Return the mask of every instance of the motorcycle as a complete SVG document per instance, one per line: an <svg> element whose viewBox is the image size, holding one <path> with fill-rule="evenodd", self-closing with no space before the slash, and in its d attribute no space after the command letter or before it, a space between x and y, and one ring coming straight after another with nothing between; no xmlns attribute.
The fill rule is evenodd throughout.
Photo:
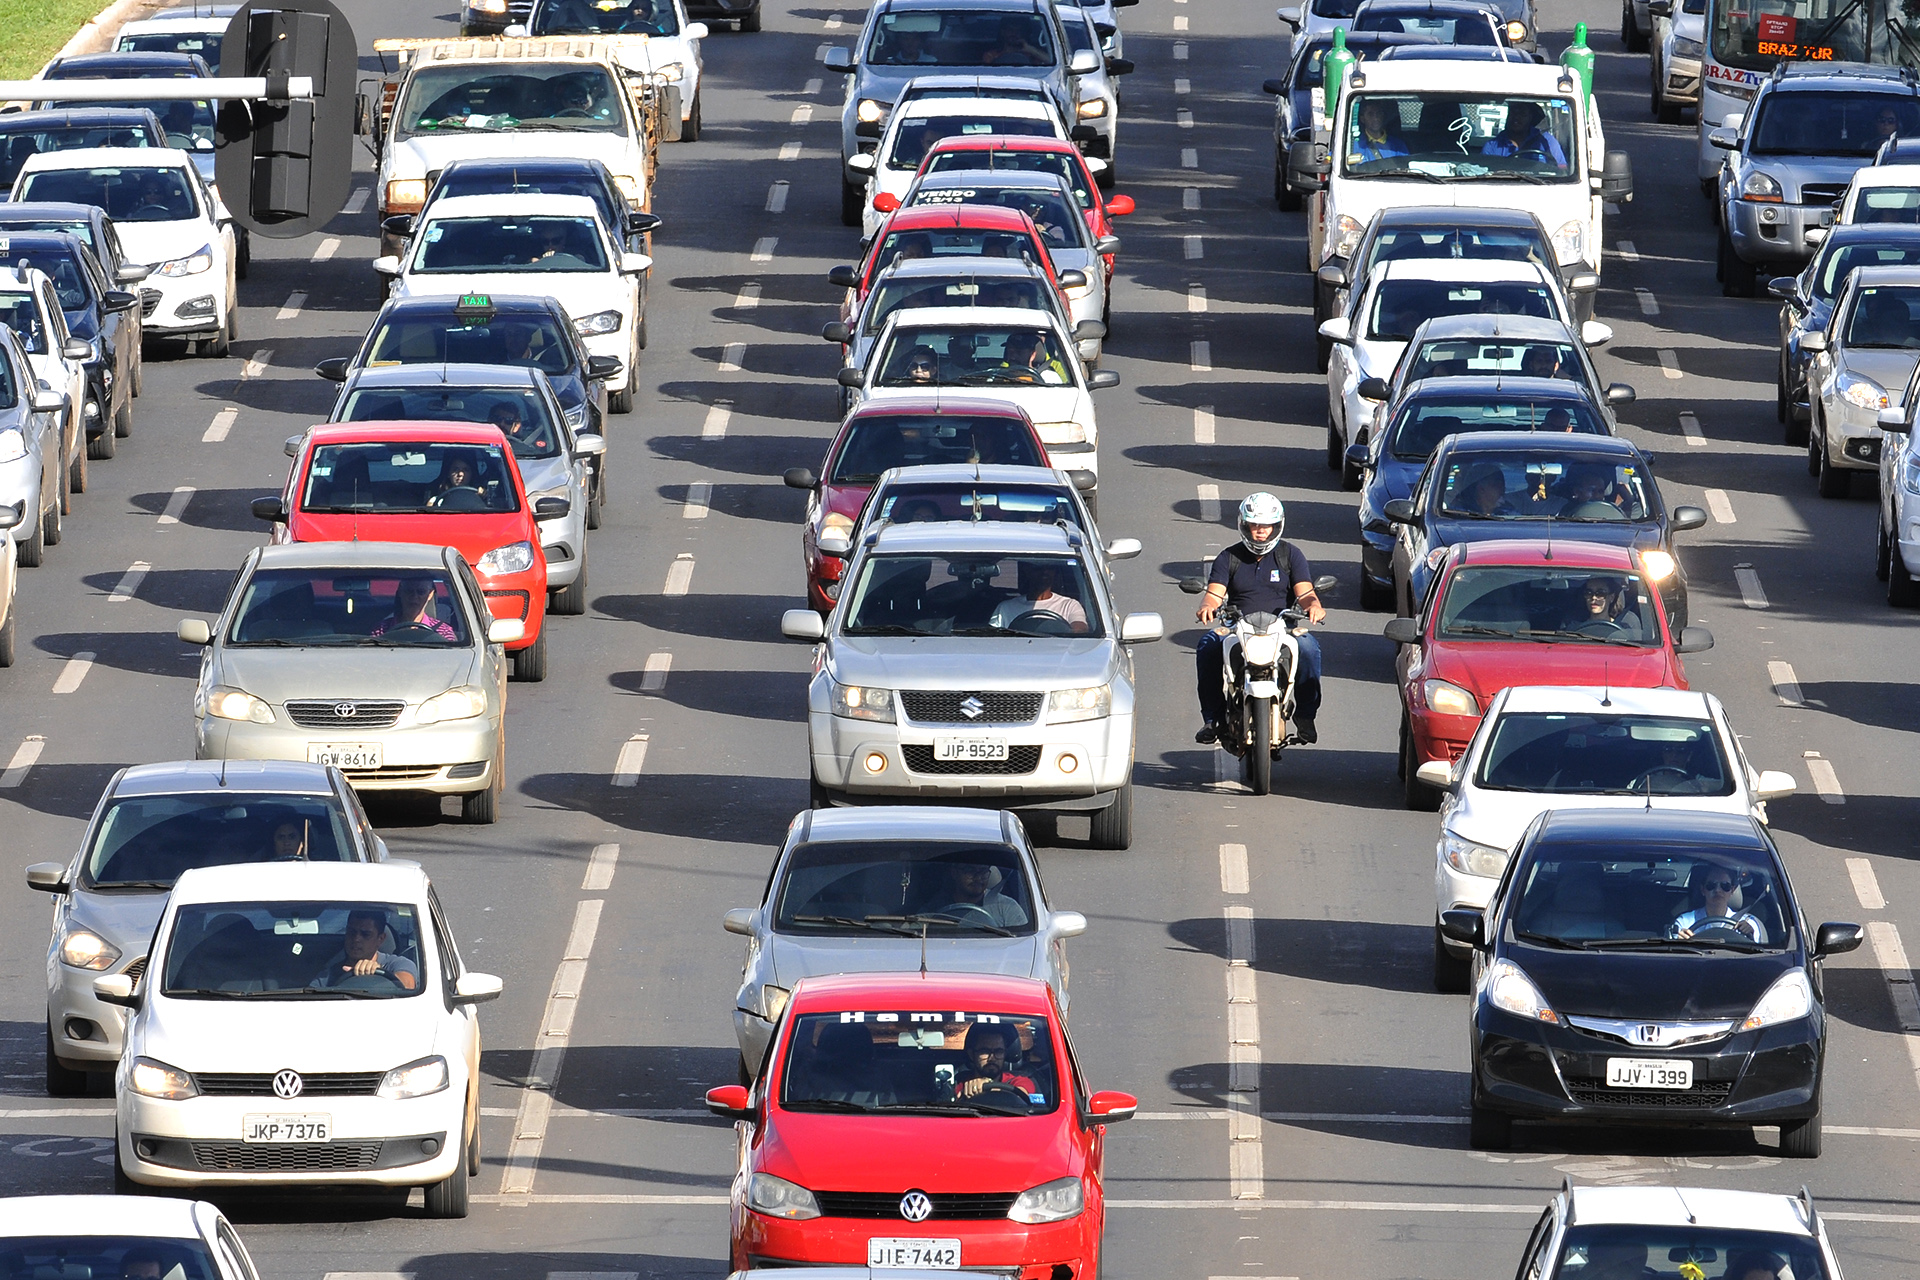
<svg viewBox="0 0 1920 1280"><path fill-rule="evenodd" d="M1246 781L1256 796L1271 793L1273 764L1279 760L1285 747L1300 742L1285 729L1294 712L1294 682L1299 660L1298 636L1311 624L1304 609L1286 609L1278 615L1262 612L1244 613L1230 604L1221 607L1214 624L1223 632L1222 675L1226 709L1219 733L1219 745L1241 760ZM1206 580L1195 577L1180 580L1181 591L1196 595L1205 593ZM1314 581L1315 592L1323 597L1338 581L1329 574Z"/></svg>

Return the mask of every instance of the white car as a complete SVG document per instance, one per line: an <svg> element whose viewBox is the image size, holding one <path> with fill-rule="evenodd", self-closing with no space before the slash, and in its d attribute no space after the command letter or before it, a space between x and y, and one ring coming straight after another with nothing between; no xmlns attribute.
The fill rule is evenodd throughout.
<svg viewBox="0 0 1920 1280"><path fill-rule="evenodd" d="M138 1274L145 1263L178 1280L258 1280L258 1271L230 1221L210 1202L173 1198L73 1194L0 1198L0 1247L21 1274L103 1277Z"/></svg>
<svg viewBox="0 0 1920 1280"><path fill-rule="evenodd" d="M1820 1215L1804 1185L1797 1196L1712 1188L1661 1186L1573 1186L1570 1177L1536 1222L1515 1275L1527 1280L1550 1276L1573 1280L1585 1273L1599 1280L1621 1276L1689 1276L1719 1261L1723 1280L1742 1280L1759 1270L1777 1278L1841 1280L1843 1276ZM1626 1267L1602 1261L1602 1250L1626 1261ZM1742 1257L1752 1262L1735 1270Z"/></svg>
<svg viewBox="0 0 1920 1280"><path fill-rule="evenodd" d="M474 1006L501 994L499 977L465 971L426 873L414 864L278 862L190 869L175 884L138 985L124 972L95 979L98 997L131 1009L116 1079L115 1185L260 1187L293 1185L424 1186L429 1217L465 1217L471 1176L479 1170L479 1026Z"/></svg>
<svg viewBox="0 0 1920 1280"><path fill-rule="evenodd" d="M926 153L938 140L970 133L1065 138L1069 135L1052 103L1039 95L1032 99L992 98L972 95L920 97L899 106L888 116L876 151L853 156L846 167L854 174L865 173L867 184L862 216L862 238L871 239L908 193Z"/></svg>
<svg viewBox="0 0 1920 1280"><path fill-rule="evenodd" d="M45 547L62 540L67 475L62 426L70 410L63 392L40 386L24 336L11 323L0 323L0 370L6 384L5 407L0 408L0 504L13 554L0 551L0 560L5 561L6 593L10 601L14 590L13 566L38 567L44 563ZM9 295L0 290L0 321L13 304L27 304L26 294ZM9 607L0 645L11 653L13 632L12 612ZM0 268L0 281L17 274Z"/></svg>
<svg viewBox="0 0 1920 1280"><path fill-rule="evenodd" d="M1698 107L1703 71L1702 57L1705 27L1705 0L1651 0L1653 30L1650 44L1651 108L1660 123L1680 124L1684 108Z"/></svg>
<svg viewBox="0 0 1920 1280"><path fill-rule="evenodd" d="M1341 456L1352 443L1365 443L1366 427L1373 420L1376 403L1359 395L1359 385L1370 378L1390 379L1410 336L1421 323L1439 316L1496 313L1533 316L1574 326L1575 320L1558 276L1529 261L1434 258L1391 261L1375 268L1350 301L1347 314L1324 321L1317 332L1333 344L1327 367L1328 457ZM1611 327L1590 320L1580 327L1583 342L1591 348L1612 339ZM1359 477L1350 471L1343 473L1346 488L1358 489Z"/></svg>
<svg viewBox="0 0 1920 1280"><path fill-rule="evenodd" d="M1098 474L1098 431L1091 391L1119 385L1119 374L1103 370L1088 376L1077 354L1073 337L1053 313L1019 308L946 307L899 310L888 321L863 368L841 369L839 383L855 392L849 411L891 399L923 402L929 393L965 387L968 394L1010 402L1028 414L1055 467ZM1037 346L1037 354L1021 354Z"/></svg>
<svg viewBox="0 0 1920 1280"><path fill-rule="evenodd" d="M198 355L225 356L237 332L236 243L232 221L186 152L146 148L95 148L46 153L30 157L16 177L10 198L14 201L51 201L100 206L111 218L130 260L151 267L142 289L161 294L152 308L143 308L145 337L184 339L198 344Z"/></svg>
<svg viewBox="0 0 1920 1280"><path fill-rule="evenodd" d="M1082 75L1079 81L1075 125L1093 130L1094 137L1083 140L1086 155L1107 160L1107 166L1100 176L1101 185L1111 187L1116 173L1119 96L1115 80L1116 72L1122 69L1111 53L1101 53L1098 70ZM1093 15L1087 10L1063 4L1058 11L1072 52L1101 52L1101 39Z"/></svg>
<svg viewBox="0 0 1920 1280"><path fill-rule="evenodd" d="M644 319L643 281L653 261L648 255L627 252L620 236L608 230L588 197L526 193L455 197L435 201L415 224L405 257L376 258L374 270L393 278L392 298L543 293L562 305L590 354L618 359L623 367L606 382L612 412L632 411L639 345L638 326Z"/></svg>
<svg viewBox="0 0 1920 1280"><path fill-rule="evenodd" d="M95 353L91 341L72 336L52 283L40 270L0 266L0 323L12 328L22 341L39 388L63 398L63 404L49 419L58 426L61 455L66 465L64 484L58 492L61 513L71 511L70 492L84 492L87 484L87 460L84 409L88 379L86 364ZM59 542L58 530L52 540Z"/></svg>
<svg viewBox="0 0 1920 1280"><path fill-rule="evenodd" d="M1741 814L1766 822L1766 802L1794 793L1797 784L1791 774L1753 769L1717 698L1700 692L1670 689L1527 686L1508 688L1496 696L1458 762L1433 761L1419 766L1419 780L1447 789L1440 806L1441 830L1436 850L1435 986L1441 990L1464 991L1470 952L1439 934L1438 914L1455 909L1483 909L1491 899L1511 853L1535 818L1554 808L1657 808Z"/></svg>
<svg viewBox="0 0 1920 1280"><path fill-rule="evenodd" d="M1849 225L1855 223L1880 223L1913 224L1920 221L1920 164L1869 165L1857 171L1841 201L1834 225ZM1819 227L1820 239L1824 239L1827 229ZM1810 228L1808 240L1815 239Z"/></svg>
<svg viewBox="0 0 1920 1280"><path fill-rule="evenodd" d="M603 39L619 65L635 67L660 75L678 99L679 141L697 141L701 131L700 79L703 68L700 43L709 33L706 24L689 22L681 0L534 0L525 23L508 25L506 36L536 36L583 35Z"/></svg>
<svg viewBox="0 0 1920 1280"><path fill-rule="evenodd" d="M1920 450L1915 447L1913 425L1920 394L1920 368L1916 368L1901 402L1881 411L1878 420L1882 438L1879 465L1876 574L1887 583L1887 599L1890 606L1908 610L1920 606Z"/></svg>

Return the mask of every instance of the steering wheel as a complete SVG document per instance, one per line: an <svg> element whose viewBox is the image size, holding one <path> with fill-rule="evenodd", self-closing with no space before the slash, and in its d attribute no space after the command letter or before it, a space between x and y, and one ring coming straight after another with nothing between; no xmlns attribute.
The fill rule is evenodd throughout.
<svg viewBox="0 0 1920 1280"><path fill-rule="evenodd" d="M1003 1094L1018 1101L1023 1112L1031 1110L1032 1100L1026 1092L1018 1087L1003 1081L985 1081L976 1097L998 1094Z"/></svg>
<svg viewBox="0 0 1920 1280"><path fill-rule="evenodd" d="M396 990L405 990L395 974L387 973L376 973L367 975L349 975L327 983L320 989L329 990L348 990L386 992Z"/></svg>
<svg viewBox="0 0 1920 1280"><path fill-rule="evenodd" d="M1590 500L1573 505L1559 513L1559 518L1586 520L1625 520L1625 514L1611 502L1600 500Z"/></svg>
<svg viewBox="0 0 1920 1280"><path fill-rule="evenodd" d="M432 498L429 505L436 508L449 506L449 499L462 495L451 504L455 510L474 510L485 504L486 494L482 489L472 486L455 486Z"/></svg>
<svg viewBox="0 0 1920 1280"><path fill-rule="evenodd" d="M1642 771L1628 785L1629 791L1649 787L1651 779L1662 774L1673 774L1684 782L1692 777L1688 770L1677 766L1665 765L1657 765Z"/></svg>
<svg viewBox="0 0 1920 1280"><path fill-rule="evenodd" d="M1070 624L1057 614L1044 610L1030 610L1012 618L1006 630L1022 634L1046 636L1071 636L1073 632Z"/></svg>
<svg viewBox="0 0 1920 1280"><path fill-rule="evenodd" d="M136 207L129 215L129 220L138 221L147 220L146 215L152 214L158 216L153 220L171 220L174 216L172 208L166 204L158 203L148 203Z"/></svg>
<svg viewBox="0 0 1920 1280"><path fill-rule="evenodd" d="M1689 936L1698 937L1709 932L1732 935L1738 939L1750 943L1757 940L1736 918L1723 916L1703 919L1688 927Z"/></svg>
<svg viewBox="0 0 1920 1280"><path fill-rule="evenodd" d="M391 635L397 631L417 631L432 634L437 634L437 630L433 625L415 620L399 621L388 628L384 634Z"/></svg>
<svg viewBox="0 0 1920 1280"><path fill-rule="evenodd" d="M585 108L575 107L568 107L555 113L554 118L593 118L591 111Z"/></svg>
<svg viewBox="0 0 1920 1280"><path fill-rule="evenodd" d="M991 913L978 904L962 902L954 902L940 908L933 914L946 915L961 915L965 913L972 913L977 915L990 925L998 926Z"/></svg>
<svg viewBox="0 0 1920 1280"><path fill-rule="evenodd" d="M1616 620L1605 618L1589 618L1582 621L1575 629L1583 633L1590 632L1603 635L1623 631L1624 627Z"/></svg>

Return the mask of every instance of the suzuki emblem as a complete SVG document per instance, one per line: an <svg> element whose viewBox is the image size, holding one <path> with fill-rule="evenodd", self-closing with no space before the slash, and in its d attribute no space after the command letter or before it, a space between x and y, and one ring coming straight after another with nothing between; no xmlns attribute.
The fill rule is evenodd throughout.
<svg viewBox="0 0 1920 1280"><path fill-rule="evenodd" d="M335 703L333 710L337 718L354 718L357 714L357 706L350 702Z"/></svg>
<svg viewBox="0 0 1920 1280"><path fill-rule="evenodd" d="M985 704L976 696L970 695L959 704L962 714L969 719L977 719L985 711Z"/></svg>
<svg viewBox="0 0 1920 1280"><path fill-rule="evenodd" d="M931 1200L925 1193L918 1191L911 1191L902 1198L899 1206L902 1217L910 1222L920 1222L926 1220L932 1213L933 1207Z"/></svg>
<svg viewBox="0 0 1920 1280"><path fill-rule="evenodd" d="M303 1091L304 1083L300 1075L292 1069L282 1069L273 1076L272 1085L275 1094L278 1098L291 1100L298 1097Z"/></svg>

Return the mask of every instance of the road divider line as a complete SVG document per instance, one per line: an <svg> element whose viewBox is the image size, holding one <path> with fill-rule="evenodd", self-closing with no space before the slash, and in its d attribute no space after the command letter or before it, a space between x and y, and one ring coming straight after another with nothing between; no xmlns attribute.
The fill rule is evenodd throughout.
<svg viewBox="0 0 1920 1280"><path fill-rule="evenodd" d="M29 735L23 741L10 759L4 772L0 772L0 789L14 789L22 785L44 750L45 740L44 735Z"/></svg>
<svg viewBox="0 0 1920 1280"><path fill-rule="evenodd" d="M690 520L704 519L709 515L712 486L711 482L693 482L688 487L686 499L683 508L683 518Z"/></svg>
<svg viewBox="0 0 1920 1280"><path fill-rule="evenodd" d="M1190 261L1204 259L1204 236L1197 234L1187 234L1182 237L1184 258Z"/></svg>
<svg viewBox="0 0 1920 1280"><path fill-rule="evenodd" d="M1241 1054L1242 1069L1236 1073L1231 1070L1226 1100L1229 1124L1229 1195L1234 1202L1257 1201L1264 1195L1264 1166L1259 1087L1260 1029L1255 976L1251 967L1255 954L1252 907L1236 903L1224 906L1228 1008L1228 1047L1230 1055ZM1227 892L1228 846L1221 846L1223 891ZM1241 876L1244 885L1244 846L1236 845L1242 863Z"/></svg>
<svg viewBox="0 0 1920 1280"><path fill-rule="evenodd" d="M1707 489L1703 493L1709 509L1717 523L1732 524L1737 522L1728 494L1722 489Z"/></svg>
<svg viewBox="0 0 1920 1280"><path fill-rule="evenodd" d="M720 439L726 436L730 421L732 401L722 399L709 407L702 426L702 439Z"/></svg>
<svg viewBox="0 0 1920 1280"><path fill-rule="evenodd" d="M802 90L803 94L812 95L821 92L824 86L823 78L815 77L807 80Z"/></svg>
<svg viewBox="0 0 1920 1280"><path fill-rule="evenodd" d="M587 966L605 900L591 899L579 902L565 952L556 972L536 1039L533 1066L525 1082L501 1188L501 1196L526 1196L532 1191L553 1102Z"/></svg>
<svg viewBox="0 0 1920 1280"><path fill-rule="evenodd" d="M764 263L771 262L778 242L778 237L769 236L758 239L755 243L750 256L750 261L756 263Z"/></svg>
<svg viewBox="0 0 1920 1280"><path fill-rule="evenodd" d="M1190 80L1183 77L1178 77L1173 80L1173 88L1176 95L1184 96L1189 94L1191 90Z"/></svg>
<svg viewBox="0 0 1920 1280"><path fill-rule="evenodd" d="M1867 923L1865 932L1877 964L1889 989L1899 1025L1903 1032L1920 1031L1920 999L1916 998L1914 973L1896 926L1892 921L1878 920Z"/></svg>
<svg viewBox="0 0 1920 1280"><path fill-rule="evenodd" d="M595 1271L549 1271L546 1280L638 1280L639 1272Z"/></svg>
<svg viewBox="0 0 1920 1280"><path fill-rule="evenodd" d="M717 371L724 373L740 372L745 358L746 344L737 342L724 345Z"/></svg>
<svg viewBox="0 0 1920 1280"><path fill-rule="evenodd" d="M55 694L70 694L78 690L92 666L97 654L91 651L79 651L72 655L64 665L51 690Z"/></svg>
<svg viewBox="0 0 1920 1280"><path fill-rule="evenodd" d="M122 603L134 597L147 574L151 569L151 563L143 561L135 561L124 573L108 597L107 603Z"/></svg>
<svg viewBox="0 0 1920 1280"><path fill-rule="evenodd" d="M308 300L309 294L305 291L296 290L291 292L287 300L279 309L276 315L276 321L288 321L297 318Z"/></svg>
<svg viewBox="0 0 1920 1280"><path fill-rule="evenodd" d="M1215 440L1216 426L1213 406L1197 406L1193 411L1193 438L1195 444L1213 444Z"/></svg>
<svg viewBox="0 0 1920 1280"><path fill-rule="evenodd" d="M1189 47L1186 41L1176 41L1172 47L1172 58L1177 61L1189 61Z"/></svg>
<svg viewBox="0 0 1920 1280"><path fill-rule="evenodd" d="M761 300L763 285L758 282L749 282L741 286L733 302L734 310L756 310Z"/></svg>
<svg viewBox="0 0 1920 1280"><path fill-rule="evenodd" d="M1622 260L1628 263L1639 263L1640 257L1636 245L1632 240L1623 239L1617 242L1617 251Z"/></svg>
<svg viewBox="0 0 1920 1280"><path fill-rule="evenodd" d="M1845 863L1849 877L1860 905L1866 910L1882 910L1887 904L1880 888L1870 860L1864 857L1846 858Z"/></svg>
<svg viewBox="0 0 1920 1280"><path fill-rule="evenodd" d="M1203 373L1212 371L1210 348L1210 342L1206 340L1193 340L1190 345L1190 368L1192 372Z"/></svg>
<svg viewBox="0 0 1920 1280"><path fill-rule="evenodd" d="M1250 876L1246 845L1238 843L1222 843L1219 847L1221 889L1224 894L1244 895L1250 892Z"/></svg>
<svg viewBox="0 0 1920 1280"><path fill-rule="evenodd" d="M794 107L790 123L794 126L805 126L811 123L813 111L813 105L809 103L804 103Z"/></svg>
<svg viewBox="0 0 1920 1280"><path fill-rule="evenodd" d="M1692 411L1686 411L1679 414L1679 424L1690 447L1704 447L1707 441L1701 429L1697 416ZM1668 376L1678 376L1676 373Z"/></svg>
<svg viewBox="0 0 1920 1280"><path fill-rule="evenodd" d="M1197 211L1201 209L1201 194L1198 187L1188 187L1183 190L1182 201L1182 208L1186 211Z"/></svg>
<svg viewBox="0 0 1920 1280"><path fill-rule="evenodd" d="M1187 309L1190 314L1199 314L1206 313L1208 309L1208 301L1205 286L1197 283L1188 285L1187 296Z"/></svg>
<svg viewBox="0 0 1920 1280"><path fill-rule="evenodd" d="M617 756L611 783L614 787L627 788L635 787L643 767L650 736L645 733L636 733L623 743Z"/></svg>
<svg viewBox="0 0 1920 1280"><path fill-rule="evenodd" d="M824 23L824 29L828 31L837 31L841 29L844 24L842 15L838 13L831 13Z"/></svg>
<svg viewBox="0 0 1920 1280"><path fill-rule="evenodd" d="M1651 317L1660 315L1660 309L1654 294L1648 289L1636 287L1634 291L1643 315Z"/></svg>
<svg viewBox="0 0 1920 1280"><path fill-rule="evenodd" d="M1177 32L1185 32L1189 30L1189 19L1184 15L1176 15L1173 20L1173 30Z"/></svg>
<svg viewBox="0 0 1920 1280"><path fill-rule="evenodd" d="M789 189L789 183L783 180L773 182L770 186L765 208L766 212L775 213L784 212L787 205Z"/></svg>
<svg viewBox="0 0 1920 1280"><path fill-rule="evenodd" d="M1215 748L1212 752L1215 776L1211 786L1217 792L1226 792L1234 790L1238 784L1238 761L1223 749Z"/></svg>
<svg viewBox="0 0 1920 1280"><path fill-rule="evenodd" d="M664 689L672 664L672 653L665 651L658 651L649 655L644 664L641 685L641 692L658 693Z"/></svg>
<svg viewBox="0 0 1920 1280"><path fill-rule="evenodd" d="M663 595L671 597L684 596L688 594L695 565L695 559L692 553L683 552L678 555L669 570L663 589Z"/></svg>
<svg viewBox="0 0 1920 1280"><path fill-rule="evenodd" d="M342 208L342 213L348 215L358 215L364 210L371 195L371 188L362 187L354 189Z"/></svg>
<svg viewBox="0 0 1920 1280"><path fill-rule="evenodd" d="M258 348L247 358L240 376L241 382L262 377L270 365L274 350L270 348Z"/></svg>
<svg viewBox="0 0 1920 1280"><path fill-rule="evenodd" d="M823 42L816 46L815 57L817 61L823 61L833 46L829 43Z"/></svg>
<svg viewBox="0 0 1920 1280"><path fill-rule="evenodd" d="M229 406L217 412L202 437L202 443L220 443L226 439L237 420L238 408L234 406Z"/></svg>
<svg viewBox="0 0 1920 1280"><path fill-rule="evenodd" d="M1178 128L1191 130L1194 126L1194 119L1192 111L1186 108L1177 108L1175 114L1175 121Z"/></svg>
<svg viewBox="0 0 1920 1280"><path fill-rule="evenodd" d="M1678 361L1677 353L1671 349L1660 349L1657 354L1665 377L1671 380L1677 380L1683 377Z"/></svg>
<svg viewBox="0 0 1920 1280"><path fill-rule="evenodd" d="M1795 671L1789 663L1783 660L1769 660L1767 667L1769 680L1779 701L1786 706L1800 707L1805 705Z"/></svg>
<svg viewBox="0 0 1920 1280"><path fill-rule="evenodd" d="M1742 564L1735 567L1734 572L1735 580L1745 606L1751 609L1764 611L1770 609L1770 603L1756 570L1750 565Z"/></svg>
<svg viewBox="0 0 1920 1280"><path fill-rule="evenodd" d="M321 263L331 260L341 246L341 240L337 237L328 236L322 239L315 249L310 259L313 263Z"/></svg>
<svg viewBox="0 0 1920 1280"><path fill-rule="evenodd" d="M323 1280L414 1280L416 1273L412 1272L359 1272L338 1271L325 1273Z"/></svg>
<svg viewBox="0 0 1920 1280"><path fill-rule="evenodd" d="M1214 483L1198 483L1197 490L1199 517L1202 522L1208 524L1218 524L1221 517L1221 504L1219 486Z"/></svg>
<svg viewBox="0 0 1920 1280"><path fill-rule="evenodd" d="M1845 805L1846 797L1831 762L1816 752L1807 750L1803 755L1803 760L1814 783L1816 791L1822 801L1831 805ZM1920 1059L1915 1064L1920 1067Z"/></svg>
<svg viewBox="0 0 1920 1280"><path fill-rule="evenodd" d="M1181 167L1188 169L1198 169L1198 154L1196 148L1183 148L1180 153L1181 159Z"/></svg>
<svg viewBox="0 0 1920 1280"><path fill-rule="evenodd" d="M802 144L797 141L789 141L781 145L777 158L781 161L796 161L801 158L802 150Z"/></svg>
<svg viewBox="0 0 1920 1280"><path fill-rule="evenodd" d="M175 488L164 508L157 519L157 525L163 527L177 525L196 492L194 486L181 486Z"/></svg>
<svg viewBox="0 0 1920 1280"><path fill-rule="evenodd" d="M620 845L616 843L605 843L594 846L582 884L582 890L589 892L605 892L610 890L620 854Z"/></svg>

